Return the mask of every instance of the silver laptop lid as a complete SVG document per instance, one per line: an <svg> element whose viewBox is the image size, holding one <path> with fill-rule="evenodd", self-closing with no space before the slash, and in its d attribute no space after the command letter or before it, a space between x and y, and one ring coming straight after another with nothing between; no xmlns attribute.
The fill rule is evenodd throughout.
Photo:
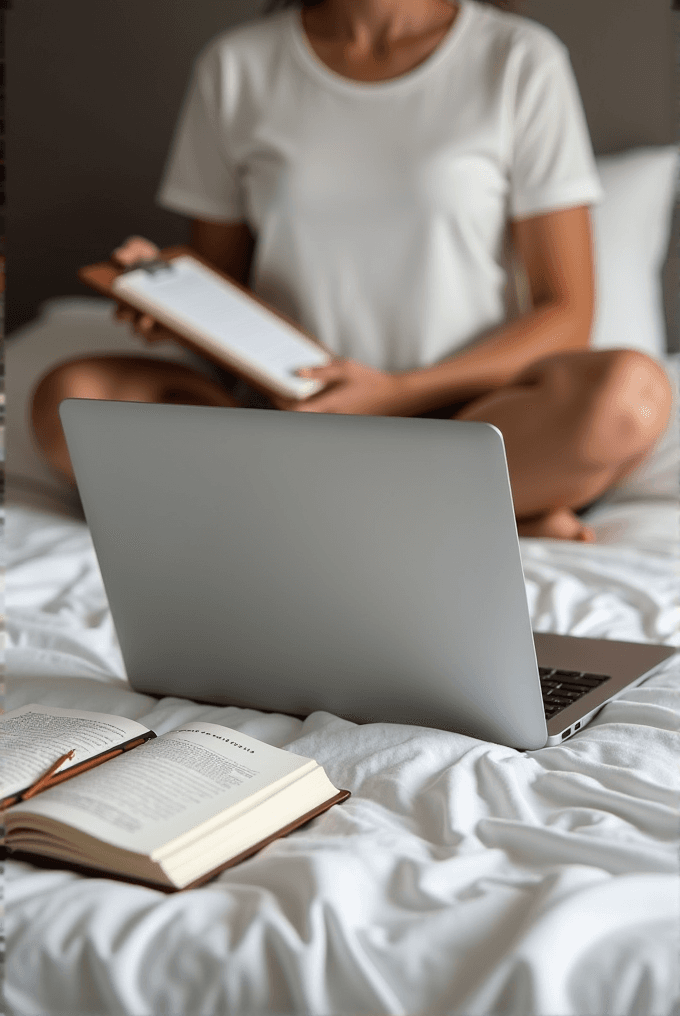
<svg viewBox="0 0 680 1016"><path fill-rule="evenodd" d="M139 691L304 715L320 708L357 721L385 721L442 727L522 748L542 747L547 735L502 437L495 427L480 423L69 400L59 410L131 685Z"/></svg>

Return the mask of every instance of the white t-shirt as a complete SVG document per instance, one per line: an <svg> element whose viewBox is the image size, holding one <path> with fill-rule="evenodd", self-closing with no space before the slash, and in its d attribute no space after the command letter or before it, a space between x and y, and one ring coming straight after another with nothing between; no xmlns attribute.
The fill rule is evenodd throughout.
<svg viewBox="0 0 680 1016"><path fill-rule="evenodd" d="M315 335L333 352L388 371L409 370L439 362L507 317L504 245L508 220L599 201L602 195L582 107L565 47L551 32L531 21L470 0L461 0L459 13L445 39L424 63L405 75L383 82L355 82L328 69L309 46L298 8L268 16L218 36L199 55L157 201L164 206L193 217L216 221L247 221L257 240L249 285Z"/></svg>

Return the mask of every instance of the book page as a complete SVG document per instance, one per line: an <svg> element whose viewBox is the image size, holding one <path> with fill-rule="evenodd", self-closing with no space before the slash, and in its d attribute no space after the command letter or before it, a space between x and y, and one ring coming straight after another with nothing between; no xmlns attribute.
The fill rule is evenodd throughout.
<svg viewBox="0 0 680 1016"><path fill-rule="evenodd" d="M187 334L218 356L226 351L243 363L255 368L284 385L300 397L310 395L320 387L319 382L296 377L296 369L327 364L330 359L328 353L308 340L287 323L193 258L186 256L173 259L170 268L153 273L140 269L119 276L112 285L113 290L122 297L133 294L151 302L146 305L163 323L178 330L176 322L188 329Z"/></svg>
<svg viewBox="0 0 680 1016"><path fill-rule="evenodd" d="M274 747L220 725L208 723L191 723L143 744L139 747L9 810L6 821L8 831L22 811L44 815L70 825L115 846L147 854L214 817L218 813L264 790L277 781L293 780L316 766L313 761Z"/></svg>
<svg viewBox="0 0 680 1016"><path fill-rule="evenodd" d="M149 733L148 728L132 720L114 715L30 704L0 716L0 799L23 791L40 778L59 757L73 749L75 756L56 771L61 774L89 759L114 748L125 742Z"/></svg>

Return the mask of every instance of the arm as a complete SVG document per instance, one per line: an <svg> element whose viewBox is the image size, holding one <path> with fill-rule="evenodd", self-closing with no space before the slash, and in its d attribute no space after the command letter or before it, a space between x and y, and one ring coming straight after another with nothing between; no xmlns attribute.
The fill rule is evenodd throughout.
<svg viewBox="0 0 680 1016"><path fill-rule="evenodd" d="M197 252L242 285L247 287L255 244L255 239L246 222L224 223L216 223L198 219L194 219L191 224L191 237L190 246Z"/></svg>
<svg viewBox="0 0 680 1016"><path fill-rule="evenodd" d="M312 411L385 415L413 415L456 402L470 400L505 384L532 362L560 351L587 348L594 307L594 279L591 231L589 209L584 206L547 213L512 223L514 243L528 275L533 309L516 320L499 327L464 351L434 366L394 375L371 369L352 361L342 361L306 372L306 376L338 384L307 401L298 408Z"/></svg>
<svg viewBox="0 0 680 1016"><path fill-rule="evenodd" d="M528 277L532 306L531 312L493 331L473 347L438 365L401 376L415 403L430 402L426 408L473 398L508 383L513 377L534 361L554 353L588 347L594 307L594 272L589 209L578 207L512 222L513 240Z"/></svg>

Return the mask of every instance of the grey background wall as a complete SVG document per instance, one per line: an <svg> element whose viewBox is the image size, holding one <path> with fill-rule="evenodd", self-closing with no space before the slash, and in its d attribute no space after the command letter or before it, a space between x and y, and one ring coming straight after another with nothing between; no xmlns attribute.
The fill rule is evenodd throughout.
<svg viewBox="0 0 680 1016"><path fill-rule="evenodd" d="M78 266L102 258L129 233L141 233L164 245L187 240L187 220L155 207L153 200L193 60L203 45L218 32L260 13L259 0L17 0L7 15L7 333L34 316L41 301L56 295L89 293L74 277ZM677 141L675 46L676 19L667 0L521 0L520 11L554 29L569 47L582 94L596 152L608 153L643 144L667 144ZM668 312L678 301L671 298L669 273Z"/></svg>

